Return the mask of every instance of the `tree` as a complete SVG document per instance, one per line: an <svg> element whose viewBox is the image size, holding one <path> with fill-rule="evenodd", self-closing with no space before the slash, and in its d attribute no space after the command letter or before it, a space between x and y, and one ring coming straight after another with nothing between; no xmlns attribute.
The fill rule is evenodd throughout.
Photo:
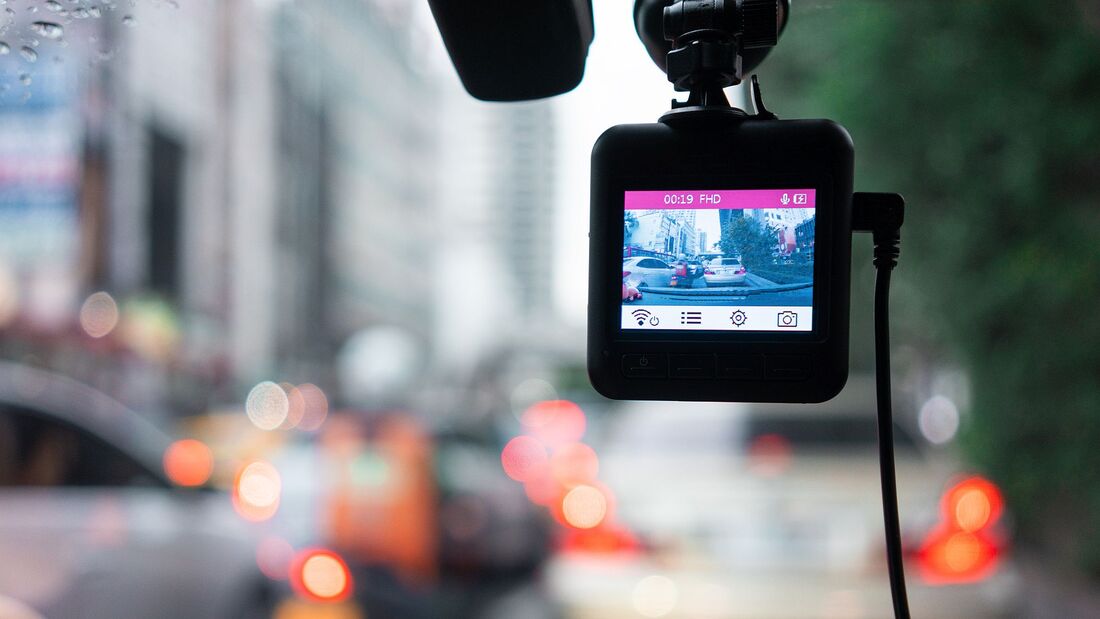
<svg viewBox="0 0 1100 619"><path fill-rule="evenodd" d="M743 264L749 271L766 267L772 264L772 252L777 242L777 232L755 218L743 216L730 218L725 227L719 245L723 254L727 256L740 256Z"/></svg>
<svg viewBox="0 0 1100 619"><path fill-rule="evenodd" d="M909 202L896 290L896 339L935 356L952 356L964 365L971 379L972 405L962 438L970 458L1003 486L1023 540L1038 552L1080 565L1100 577L1100 537L1082 532L1100 530L1100 325L1094 314L1099 305L1100 225L1100 14L1094 3L1005 0L998 2L845 3L842 10L796 12L775 54L764 65L762 79L770 106L783 116L832 117L848 127L856 143L858 189L901 191ZM866 260L866 248L853 257L857 274ZM866 298L866 282L858 282L856 295Z"/></svg>

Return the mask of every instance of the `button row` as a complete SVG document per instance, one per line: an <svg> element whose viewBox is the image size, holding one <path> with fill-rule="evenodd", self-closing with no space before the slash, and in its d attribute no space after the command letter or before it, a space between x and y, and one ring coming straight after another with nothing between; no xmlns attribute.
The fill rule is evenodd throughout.
<svg viewBox="0 0 1100 619"><path fill-rule="evenodd" d="M805 355L721 354L676 354L653 353L649 354L627 354L622 356L622 373L628 378L720 379L733 380L803 380L809 377L811 370L810 358Z"/></svg>

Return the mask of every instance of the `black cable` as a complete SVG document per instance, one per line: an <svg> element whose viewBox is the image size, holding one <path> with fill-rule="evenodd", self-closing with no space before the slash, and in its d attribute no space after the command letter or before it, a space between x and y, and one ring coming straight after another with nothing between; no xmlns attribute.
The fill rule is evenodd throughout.
<svg viewBox="0 0 1100 619"><path fill-rule="evenodd" d="M910 619L905 581L899 517L893 443L889 345L889 328L888 307L891 270L880 266L877 271L875 294L875 332L877 405L880 472L889 578L895 618L900 619Z"/></svg>
<svg viewBox="0 0 1100 619"><path fill-rule="evenodd" d="M904 199L897 193L853 193L852 210L852 231L857 232L871 232L873 236L873 263L876 268L876 280L874 298L874 319L877 415L881 487L889 579L895 619L910 619L904 573L897 495L892 418L889 332L889 293L891 274L899 255L900 229L904 219Z"/></svg>
<svg viewBox="0 0 1100 619"><path fill-rule="evenodd" d="M870 222L874 243L873 263L876 268L876 280L874 298L874 317L877 414L881 487L889 579L895 619L910 619L904 572L895 466L891 392L891 378L889 332L889 292L892 269L896 266L899 251L901 216L904 205L899 196L887 202L877 202L873 198L884 194L861 194L871 199L858 200L855 206L858 212L856 218L863 223Z"/></svg>

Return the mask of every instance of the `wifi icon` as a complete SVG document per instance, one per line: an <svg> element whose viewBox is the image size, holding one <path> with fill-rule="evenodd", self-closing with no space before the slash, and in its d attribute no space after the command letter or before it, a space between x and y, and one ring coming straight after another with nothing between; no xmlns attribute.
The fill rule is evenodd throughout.
<svg viewBox="0 0 1100 619"><path fill-rule="evenodd" d="M632 312L632 316L636 319L638 325L641 326L645 324L645 322L651 318L651 314L648 310L642 309L637 309Z"/></svg>

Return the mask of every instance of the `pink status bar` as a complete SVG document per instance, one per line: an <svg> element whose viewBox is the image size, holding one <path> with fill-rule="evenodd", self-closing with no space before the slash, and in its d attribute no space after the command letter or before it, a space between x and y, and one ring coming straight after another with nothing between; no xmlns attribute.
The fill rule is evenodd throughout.
<svg viewBox="0 0 1100 619"><path fill-rule="evenodd" d="M625 210L680 209L765 209L788 208L815 208L815 189L753 189L751 190L723 190L631 191L625 192Z"/></svg>

